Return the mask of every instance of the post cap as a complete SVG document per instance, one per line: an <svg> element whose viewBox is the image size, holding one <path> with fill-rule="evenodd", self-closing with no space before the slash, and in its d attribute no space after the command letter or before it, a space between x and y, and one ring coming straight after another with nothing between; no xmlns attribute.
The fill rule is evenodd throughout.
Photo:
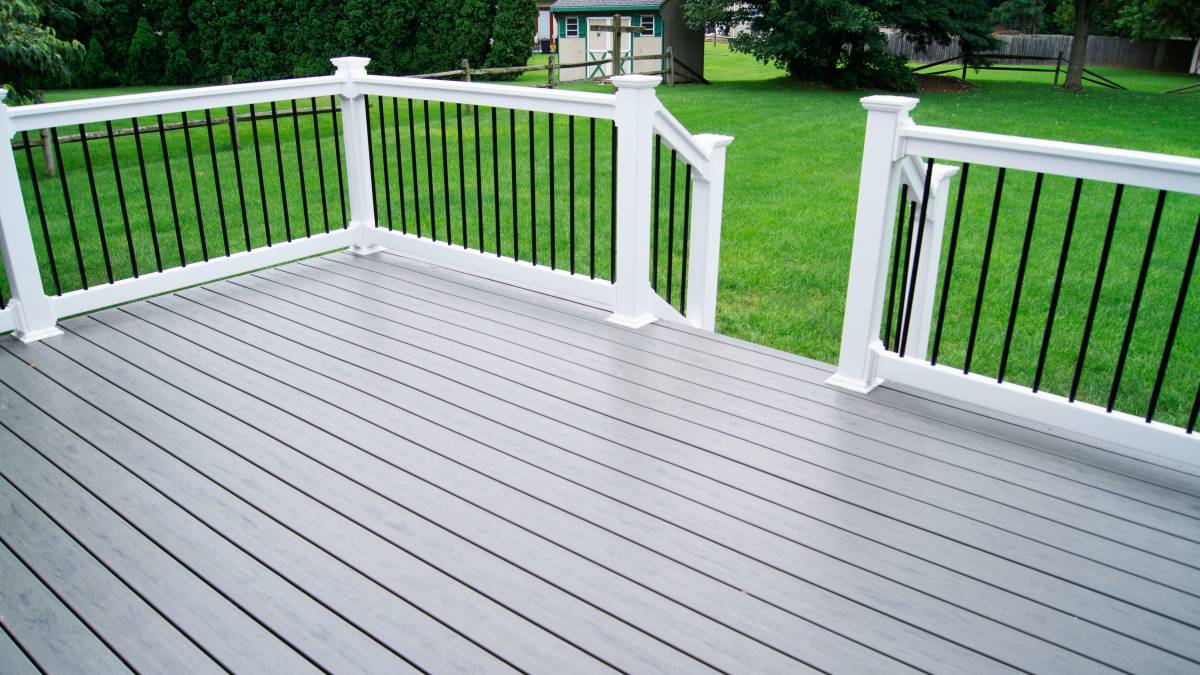
<svg viewBox="0 0 1200 675"><path fill-rule="evenodd" d="M864 108L870 111L875 111L899 113L910 111L919 103L919 99L911 97L888 95L874 95L862 98L860 101Z"/></svg>
<svg viewBox="0 0 1200 675"><path fill-rule="evenodd" d="M662 81L662 77L658 75L633 74L627 75L618 75L611 78L612 83L618 88L633 89L641 89L657 87Z"/></svg>
<svg viewBox="0 0 1200 675"><path fill-rule="evenodd" d="M352 74L366 74L366 67L371 61L370 57L348 56L330 58L331 63L337 68L337 72L348 72Z"/></svg>

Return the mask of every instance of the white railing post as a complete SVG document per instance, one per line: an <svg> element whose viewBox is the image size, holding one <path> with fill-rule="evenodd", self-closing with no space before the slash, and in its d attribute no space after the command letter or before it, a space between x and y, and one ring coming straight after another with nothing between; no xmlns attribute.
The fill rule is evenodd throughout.
<svg viewBox="0 0 1200 675"><path fill-rule="evenodd" d="M912 316L908 319L909 331L905 351L906 356L924 360L927 356L929 343L933 329L933 314L940 269L940 259L949 194L950 178L959 172L956 166L934 164L923 239L919 258L916 257L916 241L912 242L912 248L909 252L910 260L919 259L918 268L909 274L917 276L912 295Z"/></svg>
<svg viewBox="0 0 1200 675"><path fill-rule="evenodd" d="M890 96L870 96L860 100L868 112L845 313L837 372L827 380L829 384L860 393L868 392L879 384L873 347L879 340L889 251L893 234L893 222L901 173L900 160L903 155L900 134L901 127L912 123L908 113L919 101L913 98Z"/></svg>
<svg viewBox="0 0 1200 675"><path fill-rule="evenodd" d="M654 87L661 83L661 77L648 75L624 75L612 77L616 90L615 124L618 132L617 155L617 189L615 294L614 312L608 320L625 326L640 327L656 320L651 310L650 262L652 193L651 170L654 115L659 106Z"/></svg>
<svg viewBox="0 0 1200 675"><path fill-rule="evenodd" d="M3 103L8 92L0 87L0 185L0 245L6 270L15 322L14 336L27 343L62 334L56 326L56 316L49 299L45 294L25 208L16 161L11 145L14 134L7 106Z"/></svg>
<svg viewBox="0 0 1200 675"><path fill-rule="evenodd" d="M708 179L693 173L692 218L692 230L690 234L688 282L686 293L688 321L699 328L711 331L715 329L715 316L720 252L726 147L733 141L733 137L711 134L701 134L694 137L697 142L704 147L708 155Z"/></svg>
<svg viewBox="0 0 1200 675"><path fill-rule="evenodd" d="M358 90L356 78L367 74L366 67L370 63L370 58L349 56L330 59L337 69L335 75L346 78L341 96L343 129L350 208L350 228L356 231L354 242L350 247L350 252L361 255L383 250L374 241L372 234L375 227L373 186L371 180L371 173L366 98Z"/></svg>

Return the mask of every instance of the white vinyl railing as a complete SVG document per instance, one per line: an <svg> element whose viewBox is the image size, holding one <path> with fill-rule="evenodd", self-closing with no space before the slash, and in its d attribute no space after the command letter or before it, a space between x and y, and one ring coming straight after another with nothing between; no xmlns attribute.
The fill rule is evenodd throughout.
<svg viewBox="0 0 1200 675"><path fill-rule="evenodd" d="M654 91L661 77L637 75L615 77L616 94L552 91L515 86L368 75L366 57L332 58L336 73L328 76L199 88L6 108L0 91L0 242L11 297L0 313L0 332L11 330L24 342L58 335L57 319L341 248L364 254L386 248L502 280L585 300L611 308L613 322L636 327L659 318L681 320L711 330L713 326L721 221L725 146L733 139L721 136L692 136L664 110ZM340 97L349 222L345 227L189 264L54 295L47 293L27 214L28 196L23 194L11 140L20 132L133 118L327 96ZM369 146L367 95L383 96L613 120L619 133L617 146L615 282L469 249L464 242L452 244L378 227L374 213L376 203ZM692 215L686 317L661 300L650 286L651 146L657 132L693 166Z"/></svg>
<svg viewBox="0 0 1200 675"><path fill-rule="evenodd" d="M960 172L959 166L929 163L923 158L1037 173L1088 180L1159 190L1159 207L1141 271L1144 281L1165 194L1200 195L1200 159L917 125L908 114L918 103L917 99L891 96L871 96L861 100L868 113L846 306L838 366L829 383L857 393L867 393L885 381L896 382L1042 424L1144 450L1184 462L1200 465L1200 433L1150 419L1154 415L1136 416L1107 406L1095 405L1009 381L972 372L929 360L928 349L933 323L951 178ZM897 232L898 195L903 185L916 205L912 212L923 219L923 229L904 253L899 285L911 294L911 312L899 307L904 333L899 350L880 339L889 305L889 274L895 275L892 250ZM1189 265L1175 312L1176 325L1191 281ZM1137 316L1137 299L1128 320L1125 350ZM1183 374L1194 389L1200 373ZM1169 361L1171 335L1162 363ZM1001 199L997 188L995 210Z"/></svg>

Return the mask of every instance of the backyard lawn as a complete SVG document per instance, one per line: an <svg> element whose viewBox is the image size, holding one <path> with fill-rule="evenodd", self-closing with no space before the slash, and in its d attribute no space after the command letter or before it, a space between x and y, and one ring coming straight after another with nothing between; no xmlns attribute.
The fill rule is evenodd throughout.
<svg viewBox="0 0 1200 675"><path fill-rule="evenodd" d="M736 137L728 156L717 331L830 362L836 361L850 253L865 114L857 100L869 92L833 90L789 81L781 72L719 46L706 46L706 74L714 85L660 86L659 96L692 133L715 132ZM1164 95L1159 92L1199 80L1186 76L1108 68L1096 68L1131 91L1091 90L1075 95L1050 87L1051 74L970 71L967 92L922 94L913 116L920 123L1195 156L1200 156L1200 95ZM1200 206L1200 199L1173 194L1166 203L1132 349L1116 408L1143 413ZM1125 193L1087 363L1080 385L1080 399L1105 402L1156 199L1151 191L1130 188ZM1069 385L1113 195L1113 187L1089 183L1084 188L1043 388L1064 394ZM1073 180L1047 177L1039 207L1025 288L1015 329L1009 379L1028 383L1041 341L1047 303L1060 250ZM1034 176L1009 171L972 370L994 373L1007 323L1015 272L1028 216ZM947 306L943 361L960 365L977 285L984 238L997 176L994 168L972 167L966 194L959 251ZM1160 418L1179 425L1187 421L1200 370L1200 292L1192 292L1160 405ZM607 221L607 122L599 131L598 220ZM86 180L76 171L71 188L78 212L91 214ZM260 124L268 176L275 166L270 121ZM49 92L49 100L129 92L125 90ZM192 198L186 181L176 185L185 219ZM93 254L87 259L93 283L104 276L103 263ZM171 142L172 159L187 175L182 143ZM131 144L119 147L123 166L138 166ZM223 181L233 169L232 152L218 156ZM257 212L257 183L246 186L249 213ZM596 242L601 276L607 271L605 240ZM333 144L323 140L327 172L332 172ZM331 217L337 209L336 187L326 188ZM582 126L575 147L582 158L588 149ZM208 167L206 140L198 146L197 161ZM519 83L542 83L545 73L529 73ZM96 140L92 148L107 160L106 140ZM294 198L299 178L288 174L285 181ZM142 191L135 178L126 176L126 190ZM156 143L147 150L147 162L158 163ZM309 203L313 224L323 222L315 204ZM575 211L583 223L590 216L581 202ZM232 216L236 251L241 220ZM556 120L560 144L565 136L564 119ZM445 209L454 215L461 206L456 197ZM279 134L290 137L290 121L284 119ZM54 179L42 178L42 190L57 186ZM315 169L311 152L305 160L311 178ZM529 198L523 190L516 200L526 209ZM160 177L150 191L166 190ZM300 127L303 138L312 134L311 126ZM173 229L164 250L175 246ZM526 233L513 235L528 247ZM164 204L160 219L171 223ZM441 167L435 147L433 168ZM450 108L450 126L459 119ZM515 242L505 230L506 247ZM270 213L276 229L280 214Z"/></svg>

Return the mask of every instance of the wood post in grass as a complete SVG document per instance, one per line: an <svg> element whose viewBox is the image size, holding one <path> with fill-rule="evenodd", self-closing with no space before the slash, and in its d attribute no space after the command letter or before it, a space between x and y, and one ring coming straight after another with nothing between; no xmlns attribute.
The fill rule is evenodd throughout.
<svg viewBox="0 0 1200 675"><path fill-rule="evenodd" d="M1055 71L1054 80L1054 86L1058 85L1062 63L1063 55L1062 51L1060 50L1057 55Z"/></svg>
<svg viewBox="0 0 1200 675"><path fill-rule="evenodd" d="M230 106L226 109L230 133L230 142L232 149L236 152L239 147L239 139L237 118L233 107ZM226 75L222 77L222 85L229 85L233 83L232 75Z"/></svg>

